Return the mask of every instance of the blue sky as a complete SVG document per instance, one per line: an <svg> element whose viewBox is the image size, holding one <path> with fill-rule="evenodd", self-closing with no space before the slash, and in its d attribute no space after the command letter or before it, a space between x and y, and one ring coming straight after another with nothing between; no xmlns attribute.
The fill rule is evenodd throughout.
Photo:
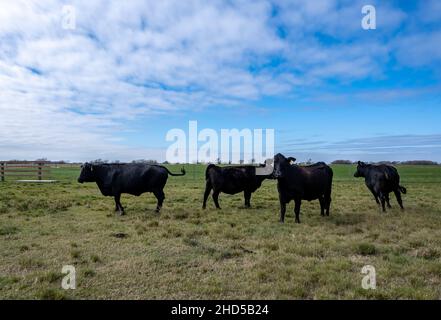
<svg viewBox="0 0 441 320"><path fill-rule="evenodd" d="M325 160L345 159L370 161L427 159L441 161L441 1L292 0L222 1L11 1L3 0L0 6L0 159L34 159L42 157L75 161L102 159L129 161L144 158L164 160L166 148L171 144L164 139L168 130L179 127L187 132L189 120L197 120L199 129L266 128L275 129L275 149L300 159ZM361 29L362 9L365 4L376 6L377 24L375 31ZM62 29L63 7L66 3L75 9L75 29Z"/></svg>

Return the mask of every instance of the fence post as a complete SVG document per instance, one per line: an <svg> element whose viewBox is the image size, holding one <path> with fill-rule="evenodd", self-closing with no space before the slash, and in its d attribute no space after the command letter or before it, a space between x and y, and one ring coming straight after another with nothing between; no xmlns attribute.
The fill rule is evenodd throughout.
<svg viewBox="0 0 441 320"><path fill-rule="evenodd" d="M42 180L42 166L45 164L41 163L38 163L38 180Z"/></svg>
<svg viewBox="0 0 441 320"><path fill-rule="evenodd" d="M5 181L5 164L6 163L2 162L0 164L0 181L3 182Z"/></svg>

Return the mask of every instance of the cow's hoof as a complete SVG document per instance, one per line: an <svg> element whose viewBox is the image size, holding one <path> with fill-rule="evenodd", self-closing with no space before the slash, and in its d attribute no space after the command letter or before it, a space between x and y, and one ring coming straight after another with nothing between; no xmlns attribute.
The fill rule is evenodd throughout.
<svg viewBox="0 0 441 320"><path fill-rule="evenodd" d="M300 224L300 220L295 220L295 224L296 223Z"/></svg>
<svg viewBox="0 0 441 320"><path fill-rule="evenodd" d="M121 212L120 210L118 213L119 216L124 216L125 214L125 212L123 211Z"/></svg>
<svg viewBox="0 0 441 320"><path fill-rule="evenodd" d="M220 207L216 207L216 209L220 210L222 208Z"/></svg>
<svg viewBox="0 0 441 320"><path fill-rule="evenodd" d="M202 210L203 208L205 211L206 207L207 206L202 206Z"/></svg>
<svg viewBox="0 0 441 320"><path fill-rule="evenodd" d="M284 220L279 220L279 223L283 224L284 222Z"/></svg>

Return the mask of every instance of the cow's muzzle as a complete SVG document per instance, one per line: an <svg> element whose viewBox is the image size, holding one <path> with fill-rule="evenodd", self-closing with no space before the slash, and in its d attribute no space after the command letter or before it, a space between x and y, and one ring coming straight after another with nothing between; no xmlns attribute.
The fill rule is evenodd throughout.
<svg viewBox="0 0 441 320"><path fill-rule="evenodd" d="M282 176L280 172L281 171L275 170L274 171L272 175L275 179L280 178Z"/></svg>

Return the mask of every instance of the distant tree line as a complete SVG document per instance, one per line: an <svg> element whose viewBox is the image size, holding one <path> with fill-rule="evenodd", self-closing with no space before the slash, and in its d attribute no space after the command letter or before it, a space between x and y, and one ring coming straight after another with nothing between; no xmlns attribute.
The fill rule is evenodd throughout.
<svg viewBox="0 0 441 320"><path fill-rule="evenodd" d="M401 165L440 165L437 162L428 160L411 160L409 161L388 161L372 162L368 162L366 163L376 164L380 164ZM357 161L345 160L336 160L332 162L330 163L332 164L357 164Z"/></svg>
<svg viewBox="0 0 441 320"><path fill-rule="evenodd" d="M158 164L158 161L150 159L139 159L131 161L131 163L138 164ZM122 163L124 163L119 160L110 161L108 160L98 159L93 161L90 163L99 164L112 163L117 164Z"/></svg>
<svg viewBox="0 0 441 320"><path fill-rule="evenodd" d="M427 160L413 160L411 161L406 161L400 162L400 164L417 165L438 165L439 163L433 161Z"/></svg>
<svg viewBox="0 0 441 320"><path fill-rule="evenodd" d="M352 164L354 163L350 160L336 160L332 162L330 163L332 164Z"/></svg>

